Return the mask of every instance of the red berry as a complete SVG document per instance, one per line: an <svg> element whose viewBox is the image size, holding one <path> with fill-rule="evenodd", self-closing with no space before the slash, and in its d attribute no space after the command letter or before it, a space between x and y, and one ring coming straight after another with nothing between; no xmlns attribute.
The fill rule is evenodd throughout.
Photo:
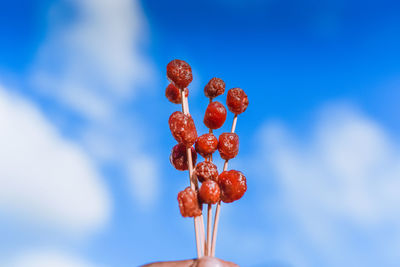
<svg viewBox="0 0 400 267"><path fill-rule="evenodd" d="M204 89L204 94L205 92L206 97L210 98L214 98L218 96L223 94L225 90L225 84L223 80L219 78L212 78L207 84Z"/></svg>
<svg viewBox="0 0 400 267"><path fill-rule="evenodd" d="M182 103L181 91L180 89L176 87L175 87L172 83L167 86L165 94L169 101L173 103L178 104ZM188 89L186 88L184 89L186 97L188 96Z"/></svg>
<svg viewBox="0 0 400 267"><path fill-rule="evenodd" d="M192 146L195 142L197 138L197 133L195 125L193 120L191 116L190 115L186 115L179 111L173 112L169 119L169 126L172 134L178 143L182 143L186 145L186 147L188 147Z"/></svg>
<svg viewBox="0 0 400 267"><path fill-rule="evenodd" d="M226 119L227 113L226 108L220 102L214 101L216 102L211 102L208 106L205 113L204 119L204 123L208 128L213 129L217 129L221 127L224 123Z"/></svg>
<svg viewBox="0 0 400 267"><path fill-rule="evenodd" d="M218 140L212 133L208 133L202 135L198 137L195 144L195 148L197 152L198 153L205 158L209 157L211 155L217 150L218 144Z"/></svg>
<svg viewBox="0 0 400 267"><path fill-rule="evenodd" d="M225 171L220 174L218 178L218 183L220 187L221 193L221 200L226 203L230 203L239 199L243 196L247 189L246 178L241 172L234 170Z"/></svg>
<svg viewBox="0 0 400 267"><path fill-rule="evenodd" d="M217 166L211 162L208 162L204 161L206 162L201 162L196 165L195 169L195 173L199 181L202 182L209 180L212 180L217 181L218 175L218 173Z"/></svg>
<svg viewBox="0 0 400 267"><path fill-rule="evenodd" d="M192 72L191 68L189 64L182 60L175 59L168 63L167 68L167 75L168 79L172 82L178 87L182 89L187 87L189 85L193 78L192 76Z"/></svg>
<svg viewBox="0 0 400 267"><path fill-rule="evenodd" d="M199 191L199 198L202 203L209 204L216 204L220 199L220 189L219 185L215 181L209 180L208 180L203 183L202 184Z"/></svg>
<svg viewBox="0 0 400 267"><path fill-rule="evenodd" d="M239 151L239 138L237 134L235 133L222 133L219 137L218 148L221 158L228 160L233 158L236 157Z"/></svg>
<svg viewBox="0 0 400 267"><path fill-rule="evenodd" d="M184 217L193 217L200 216L202 213L198 199L197 194L194 190L189 187L186 188L186 189L178 193L178 197L177 197L181 214Z"/></svg>
<svg viewBox="0 0 400 267"><path fill-rule="evenodd" d="M246 110L249 103L248 98L244 91L240 88L233 88L228 91L227 98L227 105L229 110L235 114L240 114L244 112Z"/></svg>
<svg viewBox="0 0 400 267"><path fill-rule="evenodd" d="M187 149L185 145L180 143L180 144L175 145L172 150L170 156L170 161L173 166L178 170L185 171L183 170L188 170L187 155ZM191 150L193 167L195 166L197 159L197 154L193 147L191 147Z"/></svg>

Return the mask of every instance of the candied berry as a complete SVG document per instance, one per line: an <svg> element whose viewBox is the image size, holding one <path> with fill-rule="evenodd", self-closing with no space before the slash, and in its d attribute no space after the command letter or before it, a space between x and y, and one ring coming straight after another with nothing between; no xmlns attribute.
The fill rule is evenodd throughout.
<svg viewBox="0 0 400 267"><path fill-rule="evenodd" d="M169 101L173 103L178 104L182 103L181 91L180 89L176 87L175 87L172 83L167 86L165 94ZM186 88L184 89L186 97L188 96L188 89Z"/></svg>
<svg viewBox="0 0 400 267"><path fill-rule="evenodd" d="M220 189L219 185L215 181L209 180L208 180L203 183L202 184L199 190L199 198L202 203L209 204L216 204L220 199Z"/></svg>
<svg viewBox="0 0 400 267"><path fill-rule="evenodd" d="M209 180L213 180L216 181L218 177L218 173L217 166L211 162L208 162L204 161L206 162L201 162L196 165L195 169L195 173L199 181L202 182Z"/></svg>
<svg viewBox="0 0 400 267"><path fill-rule="evenodd" d="M228 108L232 113L236 114L240 114L244 112L246 110L249 103L248 98L244 91L240 88L233 88L228 91L227 96L227 104Z"/></svg>
<svg viewBox="0 0 400 267"><path fill-rule="evenodd" d="M208 133L202 135L198 137L195 144L195 148L197 152L198 153L205 158L209 157L211 155L217 150L218 144L218 140L212 133Z"/></svg>
<svg viewBox="0 0 400 267"><path fill-rule="evenodd" d="M193 78L192 76L192 72L191 68L189 64L182 60L175 59L168 63L167 68L167 76L169 80L173 82L176 86L182 89L182 88L186 88L191 82Z"/></svg>
<svg viewBox="0 0 400 267"><path fill-rule="evenodd" d="M169 119L169 125L171 132L173 136L178 142L178 143L182 143L184 144L188 147L192 146L195 142L197 138L197 133L195 125L193 120L191 116L190 115L186 115L179 111L173 112Z"/></svg>
<svg viewBox="0 0 400 267"><path fill-rule="evenodd" d="M171 152L170 159L171 164L178 170L179 170L183 171L188 169L187 156L187 149L185 145L180 143L174 146ZM195 166L197 159L197 154L193 147L191 147L192 161L193 167Z"/></svg>
<svg viewBox="0 0 400 267"><path fill-rule="evenodd" d="M218 178L218 183L220 187L221 193L221 200L226 203L230 203L239 199L243 196L247 189L246 178L240 171L231 170L229 171L225 171L220 174Z"/></svg>
<svg viewBox="0 0 400 267"><path fill-rule="evenodd" d="M197 194L194 190L189 187L186 188L186 189L178 193L178 197L177 197L181 214L184 217L193 217L200 216L202 213L198 199Z"/></svg>
<svg viewBox="0 0 400 267"><path fill-rule="evenodd" d="M218 148L221 158L228 160L233 158L236 157L239 151L239 138L237 134L235 133L222 133L219 137Z"/></svg>
<svg viewBox="0 0 400 267"><path fill-rule="evenodd" d="M220 102L214 101L216 102L211 102L208 106L205 113L204 119L204 123L208 128L213 129L217 129L221 127L224 123L226 119L227 113L226 108Z"/></svg>
<svg viewBox="0 0 400 267"><path fill-rule="evenodd" d="M218 96L223 94L225 90L225 84L223 80L219 78L212 78L207 84L204 89L204 94L205 92L206 97L210 98L214 98Z"/></svg>

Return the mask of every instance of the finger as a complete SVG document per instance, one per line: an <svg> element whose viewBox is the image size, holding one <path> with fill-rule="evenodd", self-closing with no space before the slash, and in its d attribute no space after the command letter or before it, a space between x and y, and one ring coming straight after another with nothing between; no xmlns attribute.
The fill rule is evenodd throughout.
<svg viewBox="0 0 400 267"><path fill-rule="evenodd" d="M237 267L239 266L231 262L224 261L214 257L202 257L201 259L197 260L193 266L194 267Z"/></svg>
<svg viewBox="0 0 400 267"><path fill-rule="evenodd" d="M195 261L193 260L185 260L181 261L176 261L160 262L152 263L141 266L143 267L190 267L194 266Z"/></svg>

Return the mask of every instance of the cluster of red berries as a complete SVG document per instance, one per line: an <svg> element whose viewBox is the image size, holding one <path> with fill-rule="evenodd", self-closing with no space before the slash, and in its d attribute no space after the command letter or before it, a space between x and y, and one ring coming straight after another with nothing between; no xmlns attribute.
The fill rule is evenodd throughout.
<svg viewBox="0 0 400 267"><path fill-rule="evenodd" d="M213 99L223 94L225 90L225 84L223 80L218 78L212 78L207 84L204 89L205 96L210 98L210 103L206 109L203 122L211 131L198 137L195 124L191 116L180 111L173 112L169 119L169 126L172 134L178 144L173 147L170 157L171 164L178 170L188 170L188 152L191 156L195 175L201 184L201 188L188 187L177 195L181 214L185 217L195 217L202 214L202 204L215 204L221 201L228 203L238 200L243 196L247 188L245 176L240 172L235 170L225 171L219 174L217 167L210 159L213 153L218 150L221 158L227 161L237 156L239 149L239 136L232 132L222 133L217 140L212 131L221 128L225 122L227 115L227 111L223 104ZM166 96L172 103L185 105L182 98L188 97L189 92L187 87L193 79L190 65L183 60L173 60L167 66L167 76L170 82L166 89ZM245 111L248 105L248 98L244 91L238 87L228 90L226 103L230 111L237 115ZM206 160L196 165L197 153Z"/></svg>

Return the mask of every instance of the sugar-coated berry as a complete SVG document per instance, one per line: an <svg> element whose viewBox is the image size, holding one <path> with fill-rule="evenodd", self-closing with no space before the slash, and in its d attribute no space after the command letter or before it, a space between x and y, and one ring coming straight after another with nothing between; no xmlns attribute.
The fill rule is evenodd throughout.
<svg viewBox="0 0 400 267"><path fill-rule="evenodd" d="M171 83L167 86L165 94L169 101L173 103L178 104L182 103L181 90ZM186 87L184 90L186 97L188 96L188 90Z"/></svg>
<svg viewBox="0 0 400 267"><path fill-rule="evenodd" d="M219 136L218 149L218 150L222 159L228 160L233 158L236 157L239 151L239 138L237 134L235 133L223 133Z"/></svg>
<svg viewBox="0 0 400 267"><path fill-rule="evenodd" d="M195 143L195 148L197 153L198 153L205 158L206 158L210 156L217 150L218 144L218 140L212 133L208 133L202 135L198 137Z"/></svg>
<svg viewBox="0 0 400 267"><path fill-rule="evenodd" d="M175 59L168 63L167 68L167 75L168 79L172 82L178 87L182 89L187 87L191 82L193 78L192 75L192 71L190 65L186 62L182 60Z"/></svg>
<svg viewBox="0 0 400 267"><path fill-rule="evenodd" d="M221 127L224 123L226 119L227 113L226 109L223 104L217 101L213 102L211 102L208 106L205 113L204 119L204 123L208 128L213 129L217 129Z"/></svg>
<svg viewBox="0 0 400 267"><path fill-rule="evenodd" d="M227 105L229 110L233 113L238 115L239 114L243 113L247 108L249 103L248 98L245 92L240 88L233 88L228 91L227 96Z"/></svg>
<svg viewBox="0 0 400 267"><path fill-rule="evenodd" d="M212 78L207 84L204 89L205 96L209 98L214 98L218 96L223 94L225 90L225 84L223 80L219 78Z"/></svg>
<svg viewBox="0 0 400 267"><path fill-rule="evenodd" d="M219 184L212 180L208 180L203 183L202 184L199 190L199 198L202 203L209 204L216 204L220 199L220 189Z"/></svg>
<svg viewBox="0 0 400 267"><path fill-rule="evenodd" d="M185 145L181 143L176 145L175 145L172 150L170 156L170 161L171 163L176 169L181 171L188 170L187 153L187 149ZM194 148L192 147L191 146L192 161L193 167L195 166L197 159L197 154Z"/></svg>
<svg viewBox="0 0 400 267"><path fill-rule="evenodd" d="M197 133L195 125L193 120L191 116L190 115L186 115L179 111L175 111L177 112L172 113L169 119L169 126L172 134L178 143L182 143L188 147L192 146L195 142L197 138Z"/></svg>
<svg viewBox="0 0 400 267"><path fill-rule="evenodd" d="M197 193L192 189L188 187L184 190L179 192L177 197L179 205L181 215L184 217L193 217L200 216L202 213L198 199Z"/></svg>
<svg viewBox="0 0 400 267"><path fill-rule="evenodd" d="M220 174L218 178L218 183L220 187L221 193L221 200L226 203L230 203L239 199L243 196L247 189L246 178L241 171L231 170L229 171L225 171Z"/></svg>
<svg viewBox="0 0 400 267"><path fill-rule="evenodd" d="M199 181L202 182L209 180L212 180L217 181L218 175L218 170L216 165L211 162L203 161L205 162L201 162L196 165L194 173L195 173Z"/></svg>

